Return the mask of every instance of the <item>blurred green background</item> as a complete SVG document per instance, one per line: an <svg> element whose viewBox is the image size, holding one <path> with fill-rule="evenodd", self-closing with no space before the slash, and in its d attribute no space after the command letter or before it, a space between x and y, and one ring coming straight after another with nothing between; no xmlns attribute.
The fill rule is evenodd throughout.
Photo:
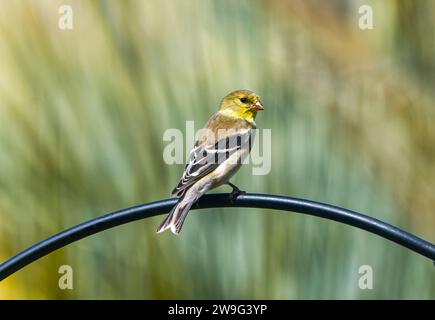
<svg viewBox="0 0 435 320"><path fill-rule="evenodd" d="M258 128L272 128L272 169L268 176L252 176L250 167L243 168L233 181L245 190L302 197L342 206L382 219L434 242L435 238L435 9L435 1L350 1L233 1L229 0L65 1L0 1L0 262L36 242L73 225L118 209L167 197L182 173L183 165L166 165L163 160L163 132L169 128L185 129L185 120L194 120L197 128L203 125L226 93L243 87L259 93L268 109L257 117ZM181 236L154 233L163 216L125 225L74 243L28 266L0 284L0 298L66 299L151 298L321 299L414 298L435 299L435 269L429 260L372 234L342 224L308 216L263 210L226 208L190 213ZM66 263L74 269L74 290L58 289L58 268ZM358 29L358 8L365 3L373 6L374 30ZM58 29L59 5L70 4L74 11L74 30ZM373 267L373 290L361 290L358 286L360 265ZM229 192L224 186L216 192Z"/></svg>

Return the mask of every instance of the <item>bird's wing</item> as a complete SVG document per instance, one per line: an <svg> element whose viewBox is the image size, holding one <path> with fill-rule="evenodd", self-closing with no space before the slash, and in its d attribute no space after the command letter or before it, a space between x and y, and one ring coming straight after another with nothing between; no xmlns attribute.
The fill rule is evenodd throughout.
<svg viewBox="0 0 435 320"><path fill-rule="evenodd" d="M214 170L224 161L237 151L249 144L249 149L251 148L252 138L251 134L253 130L244 130L240 132L232 132L223 138L212 144L200 144L196 143L195 146L190 153L188 162L183 173L182 177L177 186L173 189L172 194L180 197L184 195L188 188L193 184Z"/></svg>

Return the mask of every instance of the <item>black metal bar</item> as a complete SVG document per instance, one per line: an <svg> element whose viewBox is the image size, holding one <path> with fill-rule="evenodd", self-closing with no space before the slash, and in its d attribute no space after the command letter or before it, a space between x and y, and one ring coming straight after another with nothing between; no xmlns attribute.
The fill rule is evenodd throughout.
<svg viewBox="0 0 435 320"><path fill-rule="evenodd" d="M232 203L229 198L229 194L211 194L203 196L191 209L200 209L220 207L243 207L272 209L302 213L340 222L365 230L397 243L434 261L435 261L435 245L416 236L384 222L359 213L338 207L313 201L289 197L263 194L243 194L239 196ZM98 217L68 229L38 243L16 255L0 265L0 281L38 259L58 249L88 236L119 225L169 212L176 203L177 199L166 199L121 210Z"/></svg>

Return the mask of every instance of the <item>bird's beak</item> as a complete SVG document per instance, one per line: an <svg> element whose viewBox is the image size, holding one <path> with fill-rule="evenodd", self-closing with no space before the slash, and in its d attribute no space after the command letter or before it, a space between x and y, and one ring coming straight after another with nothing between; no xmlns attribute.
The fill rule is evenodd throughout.
<svg viewBox="0 0 435 320"><path fill-rule="evenodd" d="M255 110L264 110L264 106L259 102L256 102L254 105Z"/></svg>

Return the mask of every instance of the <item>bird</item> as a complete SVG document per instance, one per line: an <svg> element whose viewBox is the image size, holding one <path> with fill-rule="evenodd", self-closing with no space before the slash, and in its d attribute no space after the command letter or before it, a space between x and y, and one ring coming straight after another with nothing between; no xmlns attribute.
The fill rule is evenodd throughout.
<svg viewBox="0 0 435 320"><path fill-rule="evenodd" d="M199 134L198 138L189 154L188 160L181 178L179 182L172 192L179 200L156 230L157 234L169 229L177 236L180 232L186 217L192 205L204 194L208 191L222 185L228 185L233 189L229 196L232 203L238 195L246 192L240 190L237 186L229 181L240 168L244 160L250 153L254 138L256 129L255 119L258 111L265 109L258 95L250 90L236 90L226 95L221 101L219 111L211 116Z"/></svg>

